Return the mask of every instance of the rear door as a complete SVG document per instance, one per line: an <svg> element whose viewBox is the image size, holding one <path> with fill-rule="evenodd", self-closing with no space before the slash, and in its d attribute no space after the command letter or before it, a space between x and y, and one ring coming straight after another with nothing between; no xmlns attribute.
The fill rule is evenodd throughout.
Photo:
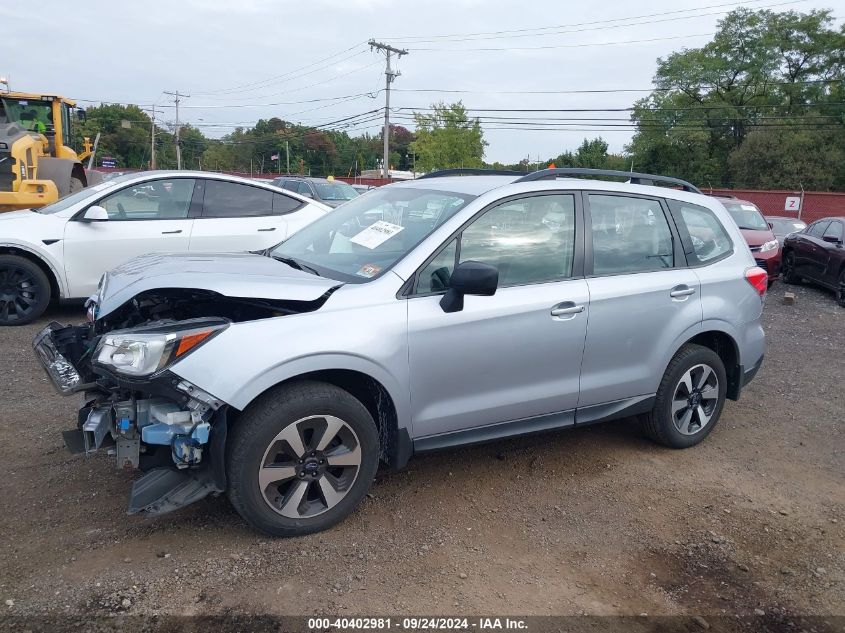
<svg viewBox="0 0 845 633"><path fill-rule="evenodd" d="M590 300L590 310L581 376L577 422L587 422L647 401L648 396L655 393L665 369L665 352L681 334L702 319L699 279L694 270L687 268L678 233L665 202L657 198L625 193L591 192L585 194L587 237L585 264Z"/></svg>
<svg viewBox="0 0 845 633"><path fill-rule="evenodd" d="M189 249L194 252L234 252L262 250L281 242L288 236L288 214L304 206L300 200L266 188L221 180L210 179L199 181L197 198L200 202L201 210L195 221Z"/></svg>
<svg viewBox="0 0 845 633"><path fill-rule="evenodd" d="M76 298L87 297L95 292L101 275L134 257L150 253L183 252L188 250L193 223L189 213L196 181L192 178L160 178L130 185L99 199L91 205L104 206L110 218L106 221L88 222L75 218L66 224L64 240L65 269L70 297Z"/></svg>

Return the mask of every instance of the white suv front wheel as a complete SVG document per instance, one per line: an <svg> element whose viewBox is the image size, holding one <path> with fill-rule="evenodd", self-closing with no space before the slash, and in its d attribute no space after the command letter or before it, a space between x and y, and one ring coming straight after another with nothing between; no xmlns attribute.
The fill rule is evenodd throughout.
<svg viewBox="0 0 845 633"><path fill-rule="evenodd" d="M279 387L262 396L248 408L234 426L227 462L230 500L241 515L256 528L275 536L293 536L324 530L348 516L364 497L377 470L379 451L378 433L371 416L363 404L347 392L331 384L303 381Z"/></svg>

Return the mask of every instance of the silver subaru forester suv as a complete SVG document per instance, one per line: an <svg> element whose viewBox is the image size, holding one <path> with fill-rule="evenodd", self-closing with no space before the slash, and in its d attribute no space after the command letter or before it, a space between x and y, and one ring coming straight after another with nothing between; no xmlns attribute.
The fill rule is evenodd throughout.
<svg viewBox="0 0 845 633"><path fill-rule="evenodd" d="M69 449L83 453L110 447L120 467L141 469L130 496L129 512L160 514L224 491L247 522L271 535L298 535L325 529L351 513L367 492L380 461L399 469L416 453L619 418L639 417L646 434L663 445L682 449L700 443L716 426L726 398L736 399L763 362L764 344L761 316L767 280L722 204L684 181L643 174L572 169L550 169L529 174L465 175L476 170L453 170L383 187L351 201L262 253L150 256L138 258L105 275L88 305L89 322L79 326L48 325L33 341L37 356L60 391L83 393L77 428L64 433Z"/></svg>

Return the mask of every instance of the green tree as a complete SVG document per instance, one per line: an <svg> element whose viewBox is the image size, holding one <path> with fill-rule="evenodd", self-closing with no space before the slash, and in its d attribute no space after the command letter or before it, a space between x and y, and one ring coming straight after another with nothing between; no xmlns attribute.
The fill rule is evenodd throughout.
<svg viewBox="0 0 845 633"><path fill-rule="evenodd" d="M820 143L824 133L843 125L841 85L845 55L845 28L835 28L830 11L818 10L807 13L759 11L738 8L723 19L713 40L701 48L685 50L658 60L654 93L636 103L632 115L637 131L627 151L633 154L636 169L676 175L702 184L729 185L737 180L741 160L731 158L752 134L759 139L770 139L776 136L755 133L789 128L815 134ZM760 164L742 166L742 180L753 185L767 178ZM775 147L771 147L783 161L789 159Z"/></svg>
<svg viewBox="0 0 845 633"><path fill-rule="evenodd" d="M433 114L415 114L416 138L410 145L410 149L416 155L416 171L463 167L483 167L484 148L487 144L484 140L480 122L476 119L470 119L462 103L458 102L449 105L438 103L433 105Z"/></svg>

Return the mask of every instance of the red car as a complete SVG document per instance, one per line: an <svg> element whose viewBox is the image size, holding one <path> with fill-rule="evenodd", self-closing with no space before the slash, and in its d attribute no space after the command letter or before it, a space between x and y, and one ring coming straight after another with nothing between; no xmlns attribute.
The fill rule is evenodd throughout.
<svg viewBox="0 0 845 633"><path fill-rule="evenodd" d="M726 207L741 231L756 261L757 265L767 271L769 287L778 277L781 265L781 246L774 234L771 227L755 204L751 202L735 198L719 197L720 202Z"/></svg>
<svg viewBox="0 0 845 633"><path fill-rule="evenodd" d="M798 283L804 279L834 290L838 304L845 307L845 217L829 217L812 223L802 231L788 235L783 244L784 255L783 278L786 283Z"/></svg>

